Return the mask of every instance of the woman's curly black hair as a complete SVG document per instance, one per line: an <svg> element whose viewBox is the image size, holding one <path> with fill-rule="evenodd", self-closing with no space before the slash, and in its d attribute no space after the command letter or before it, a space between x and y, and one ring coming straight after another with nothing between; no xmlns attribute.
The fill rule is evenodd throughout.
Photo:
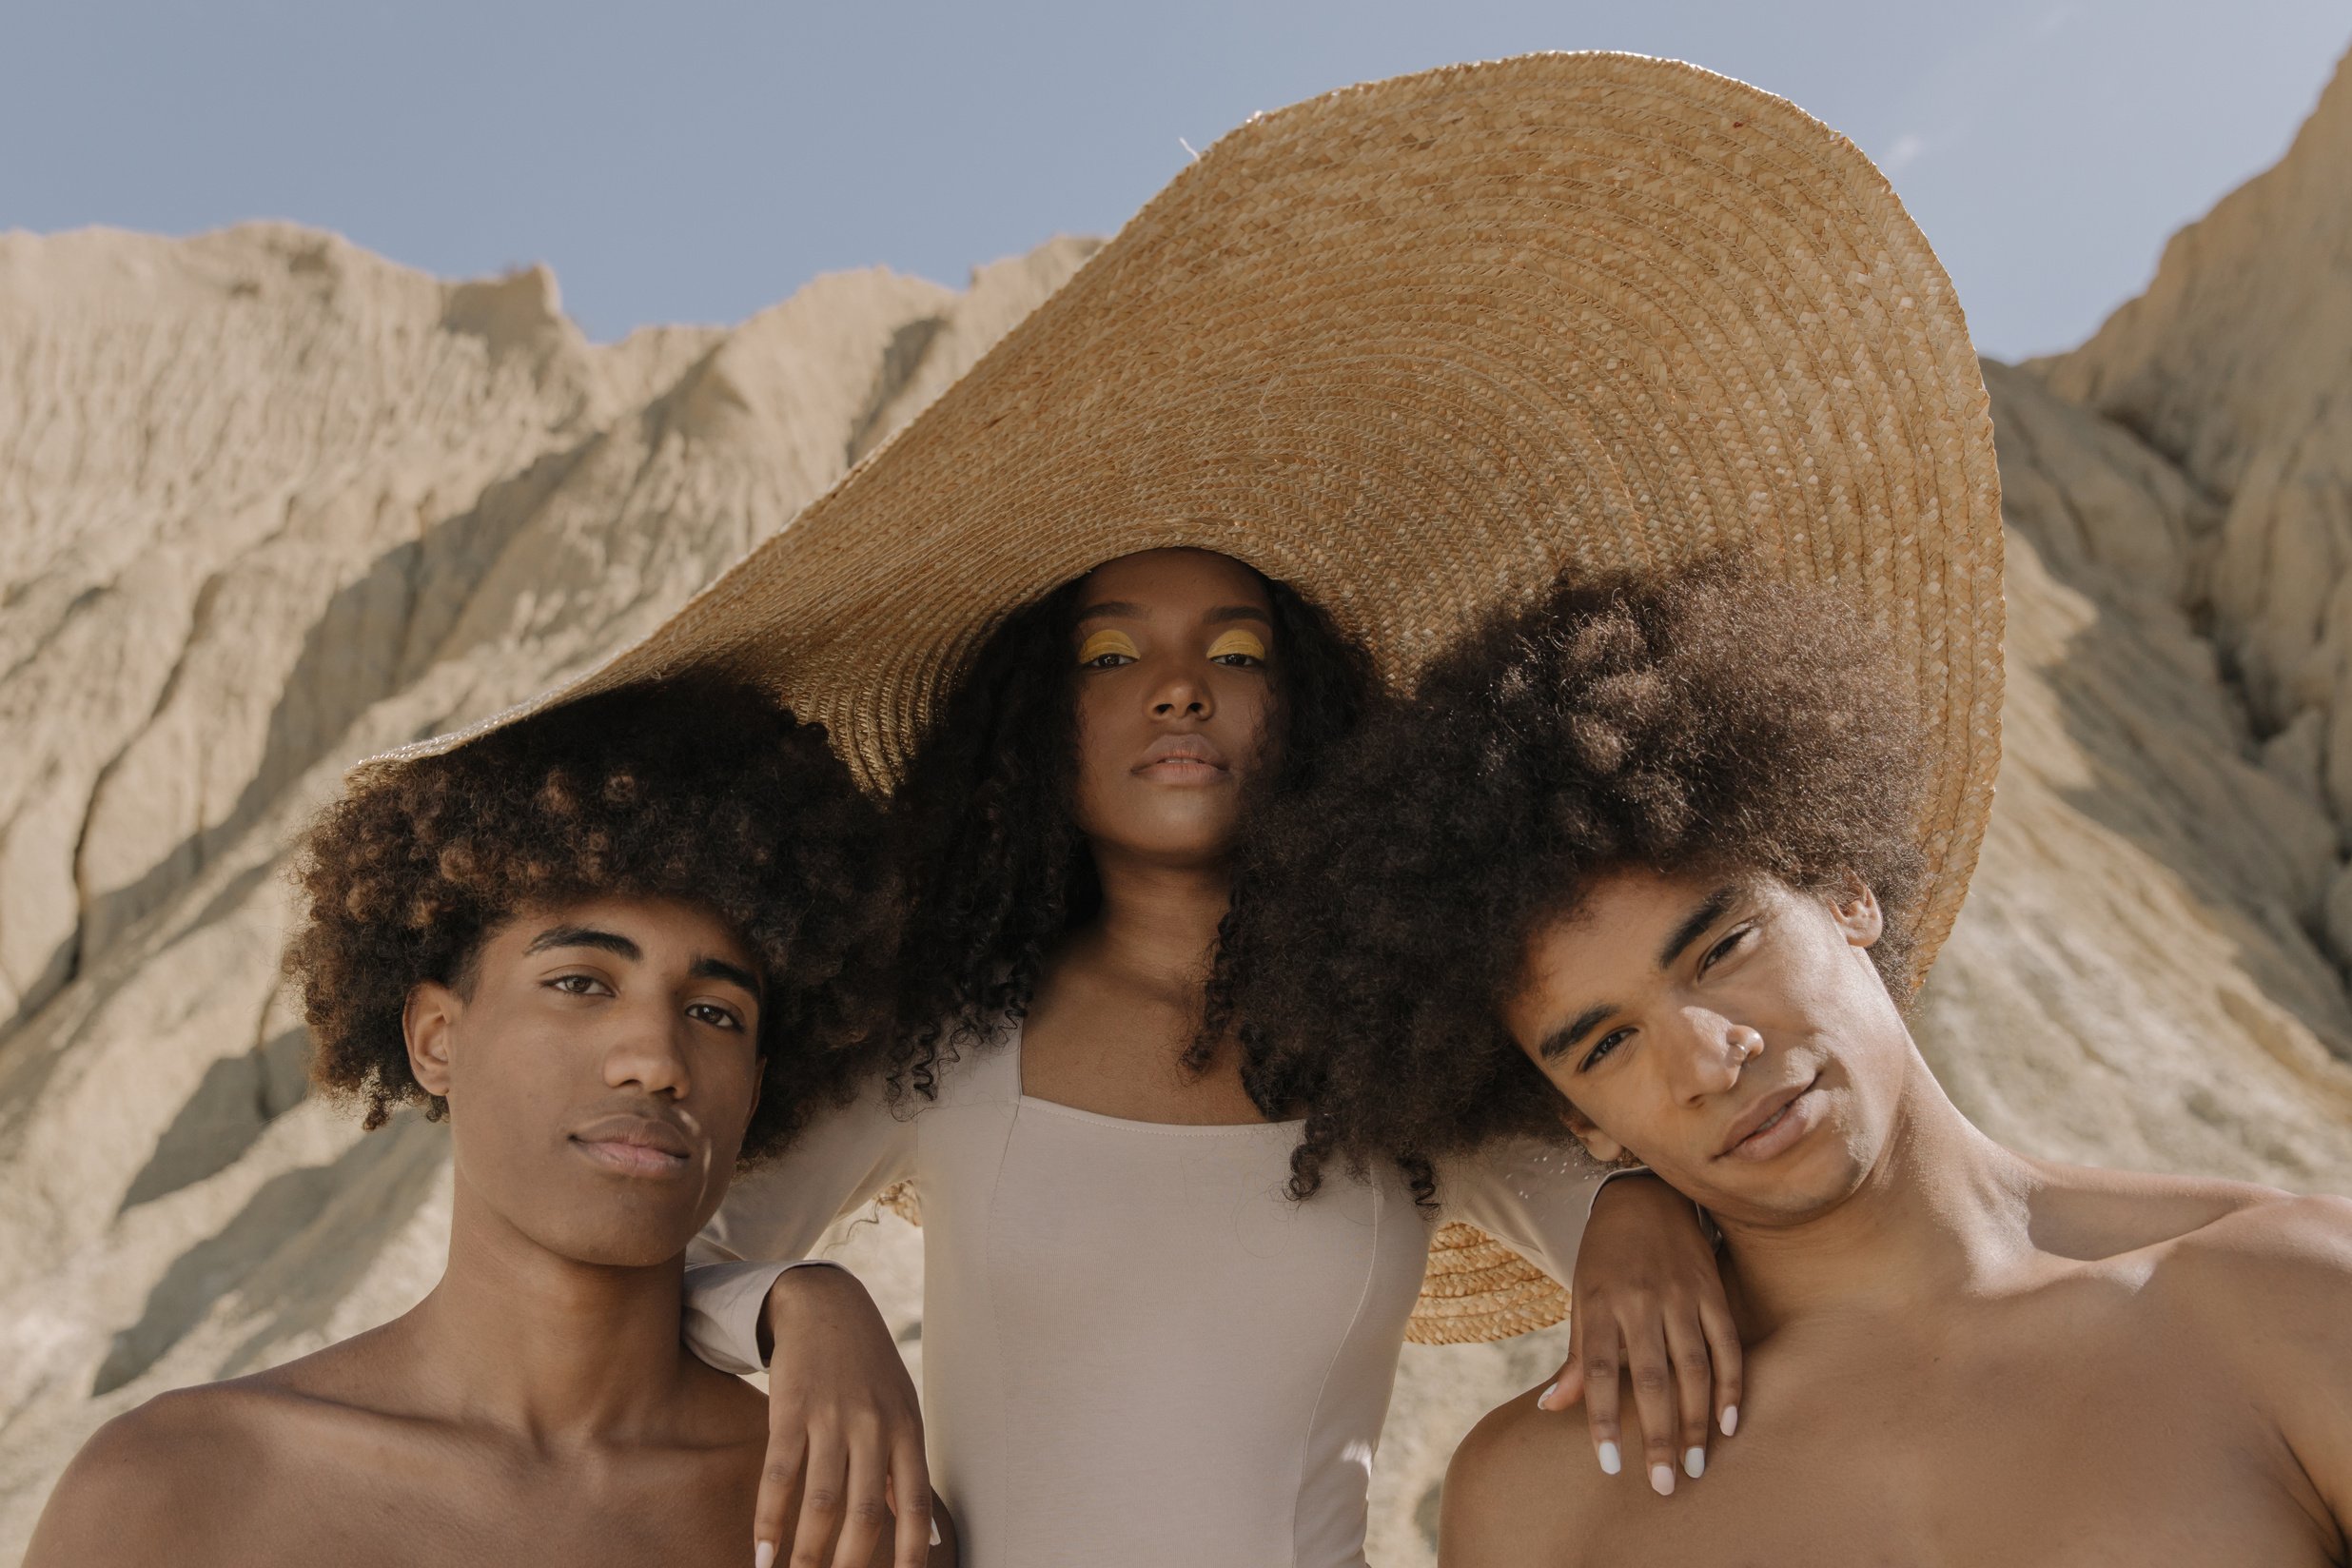
<svg viewBox="0 0 2352 1568"><path fill-rule="evenodd" d="M1922 870L1913 835L1924 753L1909 686L1882 640L1842 600L1710 565L1561 586L1531 610L1494 618L1433 664L1412 696L1373 714L1308 792L1271 803L1244 825L1241 886L1225 946L1227 1001L1302 1088L1309 1118L1293 1164L1292 1195L1313 1194L1336 1158L1355 1176L1393 1160L1424 1204L1435 1200L1435 1162L1506 1136L1563 1137L1556 1094L1504 1032L1498 1010L1521 978L1525 945L1541 921L1573 908L1597 873L1633 866L1672 873L1760 872L1817 892L1855 872L1872 889L1888 918L1873 956L1893 995L1908 997L1908 914Z"/></svg>
<svg viewBox="0 0 2352 1568"><path fill-rule="evenodd" d="M908 887L895 1038L887 1072L893 1096L933 1096L938 1068L967 1049L996 1043L1028 1008L1049 956L1065 934L1096 915L1102 896L1092 858L1076 822L1076 672L1069 644L1085 579L1082 576L1010 616L983 642L951 696L933 713L892 804L895 858ZM1261 577L1271 605L1275 647L1271 759L1252 786L1252 805L1303 788L1336 742L1353 729L1373 690L1370 661L1317 607L1286 584ZM1287 1077L1255 1071L1245 1060L1244 1081L1266 1115L1281 1116L1297 1099ZM1207 1066L1215 1042L1204 1039L1189 1054L1195 1071Z"/></svg>
<svg viewBox="0 0 2352 1568"><path fill-rule="evenodd" d="M761 970L762 1096L742 1146L746 1164L781 1148L815 1108L843 1101L876 1057L887 1021L891 925L879 807L861 794L817 726L800 723L752 686L698 677L622 689L534 715L447 754L402 763L363 780L321 814L302 841L291 873L306 916L289 942L284 968L301 991L315 1050L311 1076L327 1091L363 1102L370 1130L397 1106L421 1102L435 1120L448 1107L416 1083L407 1060L402 1018L410 990L428 979L464 990L483 939L528 905L616 894L672 898L708 909L740 934Z"/></svg>

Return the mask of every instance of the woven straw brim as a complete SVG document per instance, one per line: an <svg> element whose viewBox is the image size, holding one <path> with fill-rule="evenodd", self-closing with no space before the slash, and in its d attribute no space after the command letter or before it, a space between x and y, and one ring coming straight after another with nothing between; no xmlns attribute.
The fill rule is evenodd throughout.
<svg viewBox="0 0 2352 1568"><path fill-rule="evenodd" d="M711 668L761 679L804 717L821 721L866 782L888 787L969 655L1002 616L1106 559L1155 546L1201 546L1235 556L1318 600L1396 682L1477 617L1539 594L1559 572L1666 566L1704 554L1736 553L1795 582L1832 587L1876 617L1912 676L1931 752L1919 835L1930 875L1911 920L1922 974L1950 928L1978 852L1998 755L2002 610L1998 485L1987 396L1950 283L1884 178L1853 145L1782 99L1691 66L1616 53L1530 55L1355 87L1254 119L1220 141L926 412L655 634L581 680L481 727L400 755L448 748L524 713L635 680ZM1438 1252L1415 1337L1479 1338L1445 1324L1528 1324L1560 1305L1547 1281L1458 1293L1462 1269L1493 1270L1476 1246Z"/></svg>

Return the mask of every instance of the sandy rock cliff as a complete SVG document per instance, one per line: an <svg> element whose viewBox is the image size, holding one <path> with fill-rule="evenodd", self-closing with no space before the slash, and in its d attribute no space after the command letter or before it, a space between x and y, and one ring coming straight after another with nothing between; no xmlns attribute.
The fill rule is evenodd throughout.
<svg viewBox="0 0 2352 1568"><path fill-rule="evenodd" d="M563 317L545 271L449 285L297 227L265 225L178 242L113 232L0 237L0 1561L19 1550L55 1472L98 1421L161 1389L290 1357L402 1309L438 1275L447 1192L441 1132L411 1118L371 1136L304 1091L304 1039L277 980L280 846L352 758L497 710L634 638L880 441L1085 258L1087 243L1060 240L952 290L879 271L824 278L738 328L657 330L593 346ZM2352 789L2352 80L2342 71L2287 157L2173 241L2154 285L2074 353L2020 369L1989 364L2010 527L2009 757L1976 892L1929 989L1920 1032L1956 1099L1994 1135L2039 1153L2352 1192L2352 880L2341 870ZM1426 1563L1444 1456L1480 1411L1552 1371L1558 1331L1479 1349L1409 1349L1375 1485L1373 1560ZM916 1356L919 1253L894 1219L847 1237Z"/></svg>

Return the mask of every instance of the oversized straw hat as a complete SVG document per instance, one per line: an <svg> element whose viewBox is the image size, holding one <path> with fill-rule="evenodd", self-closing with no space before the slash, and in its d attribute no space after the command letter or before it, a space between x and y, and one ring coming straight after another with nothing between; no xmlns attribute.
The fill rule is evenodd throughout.
<svg viewBox="0 0 2352 1568"><path fill-rule="evenodd" d="M1951 284L1883 176L1852 143L1781 98L1689 65L1615 53L1551 53L1457 67L1346 88L1249 120L1185 170L1059 290L895 437L647 638L582 678L480 728L626 682L712 668L757 679L830 735L865 781L889 786L969 656L1003 616L1107 559L1156 546L1202 546L1238 558L1319 601L1395 683L1484 611L1533 597L1557 576L1735 552L1795 581L1834 587L1882 624L1912 676L1932 751L1919 833L1930 873L1912 920L1923 972L1957 912L1987 817L1998 752L2002 609L1998 484L1987 396ZM1413 1337L1482 1341L1558 1320L1565 1299L1515 1255L1464 1226L1440 1234Z"/></svg>

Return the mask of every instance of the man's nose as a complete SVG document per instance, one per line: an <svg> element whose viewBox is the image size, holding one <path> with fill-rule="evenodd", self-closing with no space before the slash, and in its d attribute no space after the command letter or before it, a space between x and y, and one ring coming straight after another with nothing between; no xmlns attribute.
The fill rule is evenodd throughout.
<svg viewBox="0 0 2352 1568"><path fill-rule="evenodd" d="M665 1007L647 1006L630 1010L627 1017L616 1020L617 1034L605 1052L605 1079L610 1088L635 1088L646 1093L682 1097L691 1089L685 1047L687 1021Z"/></svg>
<svg viewBox="0 0 2352 1568"><path fill-rule="evenodd" d="M1671 1054L1677 1076L1676 1088L1683 1098L1694 1101L1730 1090L1736 1083L1746 1064L1763 1051L1763 1039L1754 1029L1704 1008L1687 1007L1678 1010L1676 1048Z"/></svg>

